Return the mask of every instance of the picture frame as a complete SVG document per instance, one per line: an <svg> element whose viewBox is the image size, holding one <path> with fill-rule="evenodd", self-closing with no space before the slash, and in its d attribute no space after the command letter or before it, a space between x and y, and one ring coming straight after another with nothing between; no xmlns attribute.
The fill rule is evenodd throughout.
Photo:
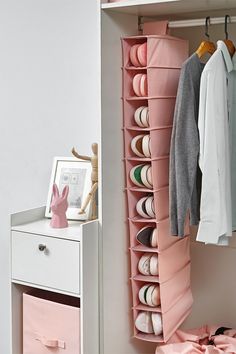
<svg viewBox="0 0 236 354"><path fill-rule="evenodd" d="M89 161L80 160L73 157L55 157L53 163L50 181L45 213L45 217L50 218L52 217L51 207L53 184L56 183L58 187L60 194L65 185L69 185L68 208L66 214L68 220L88 220L90 216L90 206L88 206L84 214L79 214L80 209L89 193L91 189L91 177L92 167Z"/></svg>

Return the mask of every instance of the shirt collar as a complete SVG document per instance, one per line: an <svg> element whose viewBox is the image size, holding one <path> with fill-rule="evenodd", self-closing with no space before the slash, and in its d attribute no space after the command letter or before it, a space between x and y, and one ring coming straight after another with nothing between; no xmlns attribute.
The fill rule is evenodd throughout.
<svg viewBox="0 0 236 354"><path fill-rule="evenodd" d="M233 69L233 63L230 54L226 45L222 40L218 40L217 43L217 49L221 51L224 58L224 59L226 66L228 72L231 72ZM236 58L235 61L236 63Z"/></svg>
<svg viewBox="0 0 236 354"><path fill-rule="evenodd" d="M235 52L232 58L233 68L234 71L236 71L236 52Z"/></svg>

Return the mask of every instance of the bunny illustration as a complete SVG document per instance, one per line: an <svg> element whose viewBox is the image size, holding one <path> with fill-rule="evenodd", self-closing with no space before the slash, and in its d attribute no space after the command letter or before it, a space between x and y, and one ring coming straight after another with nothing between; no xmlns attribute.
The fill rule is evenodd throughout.
<svg viewBox="0 0 236 354"><path fill-rule="evenodd" d="M51 223L50 221L50 226L53 228L64 228L68 227L68 222L66 216L66 212L68 207L68 203L67 199L69 191L69 186L65 186L62 192L62 194L60 197L58 188L56 184L53 184L53 196L51 204L52 216Z"/></svg>

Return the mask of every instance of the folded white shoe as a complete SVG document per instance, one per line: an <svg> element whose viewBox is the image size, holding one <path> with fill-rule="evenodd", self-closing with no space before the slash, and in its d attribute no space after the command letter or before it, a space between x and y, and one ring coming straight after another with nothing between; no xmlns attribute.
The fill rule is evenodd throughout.
<svg viewBox="0 0 236 354"><path fill-rule="evenodd" d="M154 332L153 326L152 323L151 312L140 312L137 317L135 321L135 325L138 330L144 333L153 334Z"/></svg>
<svg viewBox="0 0 236 354"><path fill-rule="evenodd" d="M162 319L161 314L159 313L152 312L151 315L152 322L154 333L155 335L159 335L161 334L163 330Z"/></svg>
<svg viewBox="0 0 236 354"><path fill-rule="evenodd" d="M144 333L151 334L159 335L161 334L163 330L162 323L162 318L160 313L149 312L147 311L141 311L137 316L135 322L135 326L139 331Z"/></svg>

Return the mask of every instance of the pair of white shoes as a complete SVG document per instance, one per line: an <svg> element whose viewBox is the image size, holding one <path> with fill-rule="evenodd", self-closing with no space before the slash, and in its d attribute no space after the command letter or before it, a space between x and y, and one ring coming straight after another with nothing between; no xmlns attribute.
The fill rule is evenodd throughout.
<svg viewBox="0 0 236 354"><path fill-rule="evenodd" d="M156 276L159 274L158 259L158 254L154 253L144 253L142 257L140 259L138 263L138 269L141 274L145 275L149 275Z"/></svg>
<svg viewBox="0 0 236 354"><path fill-rule="evenodd" d="M149 334L161 335L163 330L162 322L162 318L160 313L151 312L147 311L143 311L138 314L136 319L135 322L135 326L139 331L144 333Z"/></svg>
<svg viewBox="0 0 236 354"><path fill-rule="evenodd" d="M160 289L159 284L152 284L148 283L141 287L138 294L140 302L145 305L152 307L156 307L160 305Z"/></svg>

